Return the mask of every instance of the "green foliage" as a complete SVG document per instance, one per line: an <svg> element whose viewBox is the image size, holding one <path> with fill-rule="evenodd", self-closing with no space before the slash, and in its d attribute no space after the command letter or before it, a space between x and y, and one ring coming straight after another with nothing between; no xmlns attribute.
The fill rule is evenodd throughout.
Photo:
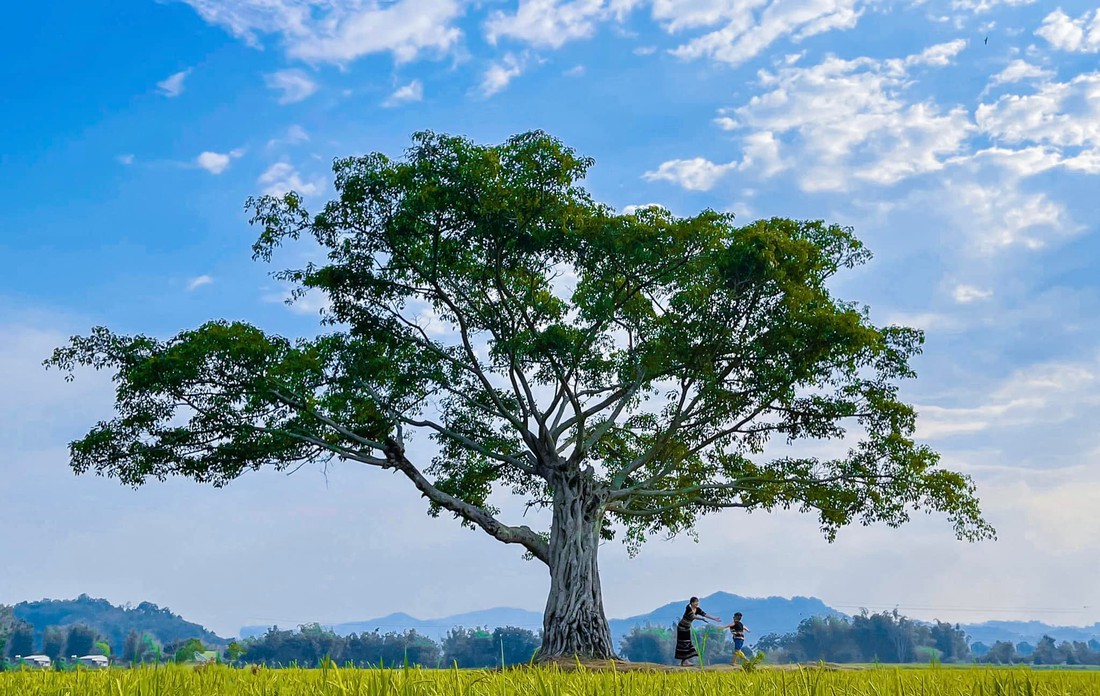
<svg viewBox="0 0 1100 696"><path fill-rule="evenodd" d="M66 627L75 624L83 624L93 629L126 663L131 661L126 646L130 632L136 633L133 640L140 642L141 634L149 634L153 641L176 642L194 637L209 645L222 645L225 641L200 625L185 620L168 609L149 602L143 602L135 606L118 607L103 599L92 598L84 594L73 600L46 600L19 603L13 607L14 615L31 624L39 635L50 626ZM152 659L151 651L145 658ZM66 651L65 657L74 654Z"/></svg>
<svg viewBox="0 0 1100 696"><path fill-rule="evenodd" d="M13 658L17 655L26 656L34 653L34 630L32 626L24 622L16 622L10 629L7 640L6 651L8 657Z"/></svg>
<svg viewBox="0 0 1100 696"><path fill-rule="evenodd" d="M850 523L900 525L917 509L945 513L959 539L992 538L969 477L940 468L937 453L914 440L915 412L898 396L898 383L915 375L908 361L921 350L922 332L899 326L875 326L866 308L831 294L834 278L871 257L850 229L824 223L776 218L737 225L732 216L709 210L683 219L657 207L622 215L593 200L580 184L592 162L543 132L530 132L489 147L447 135L419 132L402 160L376 153L334 163L336 197L312 214L295 193L247 202L260 233L254 256L270 261L282 244L308 239L327 254L323 262L277 272L274 277L329 300L320 320L327 334L291 341L242 322L213 321L165 340L95 329L57 349L46 363L71 375L80 366L112 371L118 412L69 446L74 470L109 475L131 486L177 474L219 486L266 464L282 470L337 458L400 471L427 500L432 515L445 511L550 565L553 540L542 531L502 523L487 500L500 489L561 515L577 496L595 518L589 533L624 540L632 554L653 534L693 533L699 516L729 508L767 511L792 508L816 515L826 539ZM843 456L831 458L764 453L767 444L843 439L854 443ZM429 462L410 462L404 446L416 433L434 440L437 455Z"/></svg>
<svg viewBox="0 0 1100 696"><path fill-rule="evenodd" d="M230 641L225 651L225 657L230 664L234 664L241 660L241 659L246 652L246 647L237 641Z"/></svg>
<svg viewBox="0 0 1100 696"><path fill-rule="evenodd" d="M51 658L51 660L56 661L62 656L69 657L63 654L66 641L66 631L58 627L47 627L43 633L42 642L42 648L41 652Z"/></svg>
<svg viewBox="0 0 1100 696"><path fill-rule="evenodd" d="M92 653L99 636L97 631L91 627L83 624L69 626L65 644L65 655L70 656L74 655L78 656L84 656Z"/></svg>
<svg viewBox="0 0 1100 696"><path fill-rule="evenodd" d="M245 650L241 658L246 662L274 666L284 666L292 664L303 666L317 666L326 656L338 664L351 664L356 666L411 664L437 666L440 661L440 649L433 641L413 630L402 633L391 632L383 635L377 632L354 634L345 637L339 636L315 624L300 627L300 631L282 631L273 626L263 637L245 640L241 647Z"/></svg>
<svg viewBox="0 0 1100 696"><path fill-rule="evenodd" d="M449 631L442 641L442 665L447 666L457 665L462 668L472 668L495 667L526 664L531 661L540 645L539 636L530 630L513 627L498 627L492 631L482 628L455 627Z"/></svg>
<svg viewBox="0 0 1100 696"><path fill-rule="evenodd" d="M937 454L913 441L915 413L898 399L896 381L914 376L907 360L921 349L919 330L872 325L865 308L834 298L827 285L836 273L864 263L870 254L846 227L776 218L737 226L730 215L708 211L683 219L655 207L622 216L593 201L578 183L593 162L541 132L519 135L498 146L479 146L461 138L420 132L403 161L375 154L335 162L336 199L311 216L295 193L249 201L254 223L263 228L254 253L268 260L285 241L310 236L328 252L327 263L276 273L279 278L325 294L331 303L323 319L336 330L315 339L291 341L238 322L214 321L165 341L96 329L57 351L47 363L68 372L83 364L115 372L118 418L99 424L71 446L73 468L115 476L129 485L177 474L220 485L267 463L282 468L336 456L390 466L406 429L422 429L437 441L440 452L431 465L431 505L481 525L461 502L485 511L489 492L499 484L544 503L549 466L588 467L604 493L608 536L619 526L633 549L651 533L691 531L699 515L727 507L816 510L827 538L852 521L902 524L914 507L943 511L963 539L987 538L993 531L981 518L969 479L938 468ZM863 438L842 459L760 458L767 440L839 438L847 432L847 422L863 428ZM424 315L450 331L425 331ZM567 273L576 280L564 289L559 279Z"/></svg>
<svg viewBox="0 0 1100 696"><path fill-rule="evenodd" d="M205 647L203 646L202 642L197 639L192 638L187 640L173 652L173 661L177 663L182 663L191 662L196 659L196 655L205 651Z"/></svg>
<svg viewBox="0 0 1100 696"><path fill-rule="evenodd" d="M931 625L915 621L895 611L872 614L865 611L850 619L835 617L812 617L801 622L796 632L785 637L767 636L756 646L775 652L788 661L807 662L821 660L832 662L858 662L903 663L936 661L959 663L969 662L971 656L966 635L959 627L938 621Z"/></svg>
<svg viewBox="0 0 1100 696"><path fill-rule="evenodd" d="M620 640L620 654L625 658L633 662L645 662L663 664L670 664L673 659L675 648L675 631L670 628L646 625L633 627L630 632Z"/></svg>

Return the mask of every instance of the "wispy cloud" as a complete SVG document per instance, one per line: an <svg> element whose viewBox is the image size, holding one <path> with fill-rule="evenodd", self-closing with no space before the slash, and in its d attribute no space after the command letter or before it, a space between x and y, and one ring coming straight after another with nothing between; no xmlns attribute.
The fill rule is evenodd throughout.
<svg viewBox="0 0 1100 696"><path fill-rule="evenodd" d="M420 102L423 98L423 85L419 79L415 79L409 83L396 89L383 103L383 107L394 107L405 103L414 102Z"/></svg>
<svg viewBox="0 0 1100 696"><path fill-rule="evenodd" d="M953 291L953 296L956 302L962 304L967 304L988 299L993 295L992 291L981 289L972 285L960 284L955 287Z"/></svg>
<svg viewBox="0 0 1100 696"><path fill-rule="evenodd" d="M157 83L157 87L160 93L166 97L173 98L182 94L185 88L185 81L192 70L188 69L176 73Z"/></svg>
<svg viewBox="0 0 1100 696"><path fill-rule="evenodd" d="M190 280L187 286L187 291L193 291L198 288L213 283L214 280L212 276L203 274Z"/></svg>
<svg viewBox="0 0 1100 696"><path fill-rule="evenodd" d="M280 104L287 104L299 102L305 100L317 91L318 85L304 71L297 69L286 69L265 75L265 81L268 87L281 92L278 102Z"/></svg>
<svg viewBox="0 0 1100 696"><path fill-rule="evenodd" d="M124 165L128 166L133 164L135 160L135 155L127 153L116 156L116 161Z"/></svg>
<svg viewBox="0 0 1100 696"><path fill-rule="evenodd" d="M665 23L669 32L721 23L722 27L691 40L671 51L674 55L687 59L707 57L719 62L738 65L759 55L781 38L790 37L796 41L829 31L855 27L864 10L865 4L862 0L817 0L813 2L792 2L788 0L775 0L759 10L763 2L725 3L701 3L696 0L667 0L654 4L654 18Z"/></svg>

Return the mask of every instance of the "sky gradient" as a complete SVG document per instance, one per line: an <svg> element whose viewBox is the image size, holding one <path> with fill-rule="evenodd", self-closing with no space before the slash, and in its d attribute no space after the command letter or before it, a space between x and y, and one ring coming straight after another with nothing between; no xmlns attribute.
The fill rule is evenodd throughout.
<svg viewBox="0 0 1100 696"><path fill-rule="evenodd" d="M91 594L119 603L153 601L227 636L243 625L350 621L400 610L425 618L500 605L541 610L549 584L544 568L485 535L433 518L410 486L387 474L347 464L286 475L262 471L217 490L180 480L130 490L108 480L72 475L66 445L112 411L110 375L80 374L73 384L40 366L53 348L96 325L165 337L213 318L240 319L289 337L315 334L317 300L285 305L287 290L268 274L301 261L291 249L270 266L251 260L245 198L295 189L315 208L331 196L331 159L378 150L398 157L414 131L430 129L497 143L517 132L543 128L597 161L586 182L595 198L618 208L655 202L685 216L710 207L746 220L775 215L850 224L876 258L833 284L841 297L870 305L875 321L905 323L927 331L925 350L902 393L919 409L919 437L942 453L945 465L973 476L998 542L956 542L944 518L920 515L904 529L850 528L828 545L811 515L722 513L703 520L698 539L652 540L634 560L617 541L601 549L605 603L610 617L642 613L667 602L721 590L744 595L813 595L844 611L892 609L920 618L956 621L1029 617L1071 626L1100 622L1100 437L1092 418L1100 399L1100 8L1096 3L1013 0L483 0L134 0L116 5L62 1L11 6L0 66L0 178L8 196L0 218L0 502L0 603ZM505 517L522 512L502 499Z"/></svg>

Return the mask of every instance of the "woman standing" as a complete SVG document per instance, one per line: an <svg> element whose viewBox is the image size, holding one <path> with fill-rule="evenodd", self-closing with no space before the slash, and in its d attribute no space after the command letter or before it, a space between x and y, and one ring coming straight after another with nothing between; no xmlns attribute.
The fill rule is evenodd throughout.
<svg viewBox="0 0 1100 696"><path fill-rule="evenodd" d="M677 626L677 638L675 654L675 658L680 660L680 666L690 666L689 660L698 656L691 638L691 630L693 621L698 619L711 620L720 624L720 618L707 615L699 605L699 597L692 597L686 608L683 616Z"/></svg>

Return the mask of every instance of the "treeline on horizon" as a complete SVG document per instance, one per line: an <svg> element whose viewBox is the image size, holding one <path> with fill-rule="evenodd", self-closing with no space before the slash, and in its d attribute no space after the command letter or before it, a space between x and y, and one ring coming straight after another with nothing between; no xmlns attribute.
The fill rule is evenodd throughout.
<svg viewBox="0 0 1100 696"><path fill-rule="evenodd" d="M204 651L215 651L221 660L233 664L261 664L272 667L315 667L328 658L337 664L363 666L414 664L429 667L488 668L528 663L535 656L541 641L539 633L519 627L453 628L438 642L413 630L384 633L377 631L342 636L318 624L306 624L295 630L269 629L264 635L224 644L205 644L196 637L162 642L153 634L131 629L114 652L106 637L86 625L45 628L38 639L31 624L15 621L4 635L0 625L4 657L42 653L56 660L72 655L104 654L116 664L188 662ZM991 646L971 642L960 626L938 621L929 624L907 618L895 611L872 614L865 612L853 617L815 617L804 619L793 633L761 635L745 652L764 651L769 662L906 663L920 662L1061 665L1100 665L1100 640L1059 642L1046 635L1035 645L998 641ZM619 656L632 662L674 663L675 630L673 626L636 626L620 640ZM705 664L729 662L733 654L728 632L709 627L695 631L696 644Z"/></svg>

